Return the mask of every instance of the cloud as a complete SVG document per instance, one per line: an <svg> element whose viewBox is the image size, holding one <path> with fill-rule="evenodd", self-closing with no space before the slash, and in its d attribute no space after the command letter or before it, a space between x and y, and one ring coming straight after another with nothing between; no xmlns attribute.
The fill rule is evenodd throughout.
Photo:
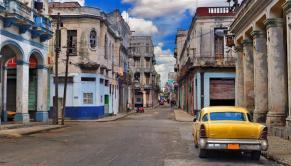
<svg viewBox="0 0 291 166"><path fill-rule="evenodd" d="M131 15L146 18L152 18L163 17L171 15L176 15L174 16L178 17L182 15L186 12L194 13L197 6L227 6L227 4L225 0L122 0L123 4L124 3L132 4L134 6L129 12Z"/></svg>
<svg viewBox="0 0 291 166"><path fill-rule="evenodd" d="M160 43L155 47L154 51L156 59L157 64L155 66L156 71L161 75L161 86L164 86L168 79L168 73L174 71L174 66L176 62L176 59L174 58L172 53L171 50L167 49L168 50L163 50L163 43Z"/></svg>
<svg viewBox="0 0 291 166"><path fill-rule="evenodd" d="M190 10L194 9L195 0L124 0L121 2L126 3L130 3L134 5L134 6L135 7L130 10L130 14L134 15L135 16L140 16L146 18L153 18L160 17L175 13L176 14L181 14L186 10Z"/></svg>
<svg viewBox="0 0 291 166"><path fill-rule="evenodd" d="M158 33L158 29L154 23L152 21L143 19L142 18L138 18L130 17L128 13L125 11L122 12L122 17L127 21L132 31L134 31L134 35L152 35Z"/></svg>
<svg viewBox="0 0 291 166"><path fill-rule="evenodd" d="M77 2L82 6L86 5L85 4L85 0L52 0L49 2Z"/></svg>

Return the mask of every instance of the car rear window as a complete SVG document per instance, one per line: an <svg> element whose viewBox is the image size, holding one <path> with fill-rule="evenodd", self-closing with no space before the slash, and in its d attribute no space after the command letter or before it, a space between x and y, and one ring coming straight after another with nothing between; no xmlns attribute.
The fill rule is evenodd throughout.
<svg viewBox="0 0 291 166"><path fill-rule="evenodd" d="M233 121L246 121L246 119L244 113L236 112L212 112L214 113L210 113L210 120L215 121L224 120L228 121L226 120Z"/></svg>

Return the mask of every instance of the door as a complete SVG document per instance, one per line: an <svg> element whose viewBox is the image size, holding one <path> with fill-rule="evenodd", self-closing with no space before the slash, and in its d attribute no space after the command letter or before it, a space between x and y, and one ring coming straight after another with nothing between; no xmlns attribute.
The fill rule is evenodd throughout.
<svg viewBox="0 0 291 166"><path fill-rule="evenodd" d="M109 114L109 95L105 95L104 98L105 102L104 107L105 114Z"/></svg>
<svg viewBox="0 0 291 166"><path fill-rule="evenodd" d="M7 103L6 107L7 111L17 112L16 111L16 88L17 90L16 85L16 78L8 78L7 81Z"/></svg>
<svg viewBox="0 0 291 166"><path fill-rule="evenodd" d="M210 105L213 106L217 106L221 105L226 106L231 106L235 105L235 80L233 79L210 79Z"/></svg>

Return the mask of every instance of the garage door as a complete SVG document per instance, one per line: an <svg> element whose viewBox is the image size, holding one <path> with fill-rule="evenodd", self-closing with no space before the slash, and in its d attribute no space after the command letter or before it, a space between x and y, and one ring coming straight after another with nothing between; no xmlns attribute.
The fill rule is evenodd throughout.
<svg viewBox="0 0 291 166"><path fill-rule="evenodd" d="M231 100L235 99L235 79L210 79L210 99L213 100Z"/></svg>

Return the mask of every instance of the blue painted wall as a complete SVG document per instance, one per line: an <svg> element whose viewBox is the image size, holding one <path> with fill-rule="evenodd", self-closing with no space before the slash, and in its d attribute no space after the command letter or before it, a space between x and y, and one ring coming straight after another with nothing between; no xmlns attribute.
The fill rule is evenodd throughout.
<svg viewBox="0 0 291 166"><path fill-rule="evenodd" d="M66 107L65 114L65 118L66 118L74 120L85 120L96 119L101 118L105 116L104 111L104 106L91 106L93 107L87 106L89 107ZM53 108L51 106L50 113L50 117L52 117L52 112Z"/></svg>

